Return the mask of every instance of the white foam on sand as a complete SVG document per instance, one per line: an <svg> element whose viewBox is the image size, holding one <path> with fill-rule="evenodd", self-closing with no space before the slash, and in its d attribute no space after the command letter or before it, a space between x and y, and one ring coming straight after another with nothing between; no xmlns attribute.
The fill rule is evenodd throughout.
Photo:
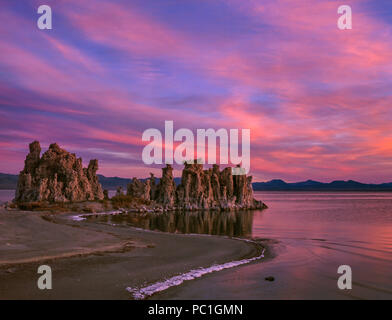
<svg viewBox="0 0 392 320"><path fill-rule="evenodd" d="M153 284L145 287L139 288L135 288L127 287L126 290L131 293L134 299L139 300L144 299L154 294L165 290L171 287L180 285L185 281L192 280L196 279L208 274L235 267L255 261L264 258L264 254L265 248L260 255L252 258L235 261L228 262L223 264L215 265L205 268L192 269L190 271Z"/></svg>
<svg viewBox="0 0 392 320"><path fill-rule="evenodd" d="M132 297L137 300L142 300L154 294L168 289L172 287L180 285L185 281L194 280L208 274L250 263L251 262L264 258L265 248L260 255L252 258L228 262L223 264L216 264L206 268L201 268L193 269L187 272L162 281L157 282L148 286L140 288L135 288L127 287L126 290L131 293ZM123 213L125 212L121 210L97 213L87 213L71 216L71 219L75 221L84 221L88 216L99 215L115 215ZM161 233L161 231L150 230L141 228L133 227L134 229L146 232ZM229 238L247 242L256 242L254 240L223 236ZM208 234L184 234L184 236L213 236Z"/></svg>
<svg viewBox="0 0 392 320"><path fill-rule="evenodd" d="M77 215L71 216L70 218L75 221L81 221L86 220L88 216L106 215L115 215L119 214L124 213L124 211L118 210L116 211L105 212L91 213L85 213Z"/></svg>

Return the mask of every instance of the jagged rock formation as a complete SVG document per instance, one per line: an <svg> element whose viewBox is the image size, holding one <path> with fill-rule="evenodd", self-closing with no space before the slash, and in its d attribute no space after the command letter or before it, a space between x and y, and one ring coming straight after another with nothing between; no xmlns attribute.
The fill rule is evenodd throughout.
<svg viewBox="0 0 392 320"><path fill-rule="evenodd" d="M155 196L157 188L156 180L153 173L150 173L150 199L155 199Z"/></svg>
<svg viewBox="0 0 392 320"><path fill-rule="evenodd" d="M153 175L145 183L134 178L128 188L128 194L139 198L151 200L169 210L176 209L196 210L205 209L224 210L265 208L265 204L260 201L257 201L254 197L251 181L253 177L244 175L232 175L232 168L228 167L220 172L218 164L207 170L203 170L203 165L196 163L186 163L182 173L181 183L177 188L173 178L173 168L168 164L163 170L162 177L158 185L155 188L155 179ZM153 188L154 185L154 192L151 192Z"/></svg>
<svg viewBox="0 0 392 320"><path fill-rule="evenodd" d="M121 186L117 187L115 196L117 197L122 196L124 195L123 190Z"/></svg>
<svg viewBox="0 0 392 320"><path fill-rule="evenodd" d="M81 201L90 200L99 200L105 198L96 173L98 169L98 160L91 160L87 168L83 168L81 159L61 148L55 143L50 145L49 149L40 158L41 148L38 141L35 141L29 145L30 151L25 160L25 166L19 175L17 188L15 197L15 201L20 202L46 201L53 202Z"/></svg>
<svg viewBox="0 0 392 320"><path fill-rule="evenodd" d="M144 183L136 178L133 178L131 183L127 185L127 195L145 200L150 200L150 196L151 186L150 187L151 181L147 179Z"/></svg>
<svg viewBox="0 0 392 320"><path fill-rule="evenodd" d="M176 199L176 185L174 181L173 174L173 169L171 165L167 164L165 168L162 168L162 176L156 189L155 198L151 199L167 207L171 207L174 206Z"/></svg>

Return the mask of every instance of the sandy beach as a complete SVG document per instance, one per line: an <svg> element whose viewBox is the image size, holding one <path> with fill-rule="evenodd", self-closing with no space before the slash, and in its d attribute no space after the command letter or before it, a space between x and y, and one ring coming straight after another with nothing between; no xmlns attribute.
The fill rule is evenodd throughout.
<svg viewBox="0 0 392 320"><path fill-rule="evenodd" d="M36 212L12 211L0 209L0 299L133 299L126 287L142 287L189 271L193 269L255 257L260 255L262 247L250 242L215 236L168 234L160 232L152 232L125 226L116 226L91 222L87 220L75 221L71 219L72 214L48 214ZM53 290L39 290L36 284L39 276L37 269L42 263L52 267Z"/></svg>

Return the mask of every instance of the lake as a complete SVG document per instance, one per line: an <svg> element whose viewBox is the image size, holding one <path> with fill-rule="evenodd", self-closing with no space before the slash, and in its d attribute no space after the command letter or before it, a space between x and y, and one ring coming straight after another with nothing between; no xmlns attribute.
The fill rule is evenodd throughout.
<svg viewBox="0 0 392 320"><path fill-rule="evenodd" d="M195 233L259 239L269 239L269 250L273 253L273 258L252 263L210 274L198 279L185 282L153 296L154 299L392 299L392 193L341 192L256 192L255 196L266 203L270 208L262 211L226 212L200 212L153 214L142 215L138 214L98 217L105 222L128 225L146 229L176 233ZM337 271L340 265L348 265L352 268L353 290L340 290L337 285L339 275ZM14 190L0 190L0 201L7 201L13 199ZM263 278L273 276L276 280L270 283Z"/></svg>
<svg viewBox="0 0 392 320"><path fill-rule="evenodd" d="M171 288L155 295L153 299L392 299L392 193L336 192L256 192L256 198L265 201L270 208L262 211L230 213L207 213L167 214L141 217L136 215L131 215L124 217L116 216L103 218L115 223L131 225L148 229L169 232L215 234L249 238L270 238L270 250L274 253L274 258L207 275L199 279L186 282L180 286ZM352 268L353 290L340 290L336 284L340 275L337 271L340 265L348 265ZM263 279L272 275L276 281L268 282Z"/></svg>
<svg viewBox="0 0 392 320"><path fill-rule="evenodd" d="M15 190L0 190L0 204L5 202L10 201L15 198Z"/></svg>

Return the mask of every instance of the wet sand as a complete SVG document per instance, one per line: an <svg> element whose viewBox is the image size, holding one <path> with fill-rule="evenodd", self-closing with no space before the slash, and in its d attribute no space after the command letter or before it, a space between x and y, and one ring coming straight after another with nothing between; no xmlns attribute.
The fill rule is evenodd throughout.
<svg viewBox="0 0 392 320"><path fill-rule="evenodd" d="M142 287L200 267L208 267L214 264L220 264L235 260L247 259L260 255L262 247L253 243L215 236L171 234L141 230L126 226L115 226L87 221L72 221L68 214L48 215L42 213L0 210L0 299L132 299L130 293L126 291L126 287ZM39 276L37 269L42 263L52 267L53 290L38 290L37 283Z"/></svg>

